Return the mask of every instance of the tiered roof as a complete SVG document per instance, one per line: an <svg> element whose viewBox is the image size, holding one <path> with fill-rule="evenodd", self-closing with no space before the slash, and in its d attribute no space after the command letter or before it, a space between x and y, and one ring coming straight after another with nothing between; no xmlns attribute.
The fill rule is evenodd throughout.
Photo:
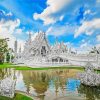
<svg viewBox="0 0 100 100"><path fill-rule="evenodd" d="M46 38L45 33L40 31L41 32L38 32L36 36L32 42L31 43L31 47L35 48L33 49L38 49L42 44L44 40L45 40L48 46L49 46L48 42Z"/></svg>

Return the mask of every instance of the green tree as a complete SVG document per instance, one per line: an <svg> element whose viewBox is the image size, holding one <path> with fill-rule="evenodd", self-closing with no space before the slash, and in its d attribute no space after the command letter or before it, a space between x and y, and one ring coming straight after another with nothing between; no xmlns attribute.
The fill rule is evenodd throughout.
<svg viewBox="0 0 100 100"><path fill-rule="evenodd" d="M7 39L0 39L0 63L3 63L4 59L4 55L7 51L8 53L8 48Z"/></svg>

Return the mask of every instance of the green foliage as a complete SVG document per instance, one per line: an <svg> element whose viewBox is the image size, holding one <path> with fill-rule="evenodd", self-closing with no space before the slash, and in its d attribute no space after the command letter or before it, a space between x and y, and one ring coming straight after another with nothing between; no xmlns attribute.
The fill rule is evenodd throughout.
<svg viewBox="0 0 100 100"><path fill-rule="evenodd" d="M24 95L16 93L14 98L10 98L2 96L0 96L0 100L34 100Z"/></svg>
<svg viewBox="0 0 100 100"><path fill-rule="evenodd" d="M0 63L3 63L4 57L4 53L7 52L8 52L8 47L7 40L5 39L0 39Z"/></svg>
<svg viewBox="0 0 100 100"><path fill-rule="evenodd" d="M6 39L0 39L0 52L4 53L8 51L8 45Z"/></svg>
<svg viewBox="0 0 100 100"><path fill-rule="evenodd" d="M2 52L0 52L0 64L4 64L3 63L4 56Z"/></svg>
<svg viewBox="0 0 100 100"><path fill-rule="evenodd" d="M7 57L6 59L8 63L10 59L10 54L8 52L7 55L6 54Z"/></svg>

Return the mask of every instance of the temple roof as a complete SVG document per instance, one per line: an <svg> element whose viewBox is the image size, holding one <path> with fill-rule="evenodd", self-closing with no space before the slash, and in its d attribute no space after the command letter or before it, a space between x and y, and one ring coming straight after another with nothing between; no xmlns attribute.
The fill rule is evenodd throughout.
<svg viewBox="0 0 100 100"><path fill-rule="evenodd" d="M52 50L67 50L67 46L62 42L61 43L57 42L56 42L54 46L53 45Z"/></svg>
<svg viewBox="0 0 100 100"><path fill-rule="evenodd" d="M45 33L40 31L36 36L32 42L32 47L36 48L35 49L40 47L42 44L44 40L45 40L48 46L49 46L48 42L46 38Z"/></svg>

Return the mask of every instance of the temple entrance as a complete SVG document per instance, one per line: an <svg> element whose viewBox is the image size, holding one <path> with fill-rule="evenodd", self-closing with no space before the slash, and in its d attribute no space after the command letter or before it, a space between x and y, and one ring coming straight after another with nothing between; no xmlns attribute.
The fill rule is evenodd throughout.
<svg viewBox="0 0 100 100"><path fill-rule="evenodd" d="M52 62L53 62L57 63L55 62L60 63L65 63L63 62L67 63L69 61L60 57L55 57L57 58L52 58Z"/></svg>
<svg viewBox="0 0 100 100"><path fill-rule="evenodd" d="M42 56L46 56L46 47L44 46L42 46L41 53Z"/></svg>

